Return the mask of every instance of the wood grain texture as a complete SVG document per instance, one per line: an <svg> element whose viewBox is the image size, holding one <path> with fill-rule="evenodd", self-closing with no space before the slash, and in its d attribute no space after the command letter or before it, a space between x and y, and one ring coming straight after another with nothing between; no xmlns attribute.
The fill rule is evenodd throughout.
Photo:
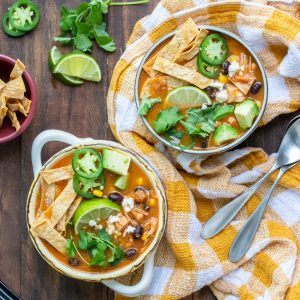
<svg viewBox="0 0 300 300"><path fill-rule="evenodd" d="M159 0L151 0L149 5L130 7L112 7L107 18L109 31L115 38L118 50L113 54L106 54L95 47L92 54L100 64L103 78L101 84L88 83L76 88L72 88L53 81L47 66L48 53L53 43L53 37L59 33L59 5L75 6L79 4L81 0L50 0L46 1L36 0L40 5L42 12L42 18L37 30L19 39L9 38L0 29L0 53L16 58L20 58L26 65L28 70L36 81L38 94L38 105L36 115L26 132L19 138L6 144L0 144L0 260L0 279L21 298L26 300L33 299L53 300L60 299L100 299L104 300L113 299L113 292L102 285L76 281L59 274L46 264L38 254L34 248L27 232L25 216L26 197L33 177L30 155L31 145L37 134L46 129L60 129L68 131L81 137L91 137L99 139L114 139L107 122L106 101L107 90L114 66L124 50L124 45L130 34L136 21L152 11ZM258 130L241 146L260 146L270 153L274 152L278 147L287 123L293 116L281 116L267 126ZM215 299L207 287L184 299ZM56 143L47 146L43 153L43 158L46 159L62 148L64 144ZM14 2L13 0L1 0L0 15Z"/></svg>

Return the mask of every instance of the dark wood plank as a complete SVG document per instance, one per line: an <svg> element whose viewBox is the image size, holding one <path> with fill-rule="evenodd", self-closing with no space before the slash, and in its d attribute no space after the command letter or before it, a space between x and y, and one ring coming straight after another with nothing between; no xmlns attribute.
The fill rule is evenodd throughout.
<svg viewBox="0 0 300 300"><path fill-rule="evenodd" d="M89 136L100 139L114 139L107 122L106 101L107 90L114 66L124 50L124 45L130 34L136 21L152 11L159 0L153 0L148 5L136 7L115 7L111 8L107 18L110 33L116 38L117 52L108 55L95 47L93 55L101 65L102 79L101 85L88 83L80 87L70 88L52 80L47 65L47 56L53 43L51 38L59 33L58 25L59 19L59 6L64 3L70 6L75 6L81 1L77 0L50 0L46 2L39 1L42 11L42 19L39 26L34 32L19 39L7 38L0 29L0 53L6 54L15 58L20 58L26 65L37 84L39 102L36 115L27 131L16 140L0 146L0 178L1 182L0 195L0 279L6 283L15 293L25 299L104 299L113 299L113 292L101 285L81 282L60 275L45 263L34 249L27 232L25 216L25 207L27 194L33 177L31 163L30 153L32 141L38 133L46 129L53 128L65 130L83 137ZM276 151L286 124L292 116L281 116L267 126L258 130L244 145L264 147L269 153ZM184 299L215 299L207 287L200 291ZM45 160L65 145L56 143L47 146L43 154ZM0 16L13 1L9 0L2 0L0 8Z"/></svg>

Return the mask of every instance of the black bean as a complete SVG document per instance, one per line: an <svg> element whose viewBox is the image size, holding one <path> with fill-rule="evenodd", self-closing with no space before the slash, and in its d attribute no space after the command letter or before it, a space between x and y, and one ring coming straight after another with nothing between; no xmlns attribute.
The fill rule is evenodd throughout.
<svg viewBox="0 0 300 300"><path fill-rule="evenodd" d="M151 208L147 205L146 206L145 204L144 209L147 213L150 209Z"/></svg>
<svg viewBox="0 0 300 300"><path fill-rule="evenodd" d="M201 148L205 149L206 148L208 147L208 139L201 139Z"/></svg>
<svg viewBox="0 0 300 300"><path fill-rule="evenodd" d="M69 258L68 261L69 264L73 266L79 266L80 265L80 261L78 259L74 258Z"/></svg>
<svg viewBox="0 0 300 300"><path fill-rule="evenodd" d="M133 233L133 238L136 239L140 239L140 238L142 235L144 231L144 229L142 225L137 225L135 228L134 232Z"/></svg>
<svg viewBox="0 0 300 300"><path fill-rule="evenodd" d="M211 99L214 99L215 97L216 89L214 87L210 87L210 86L204 89L205 91Z"/></svg>
<svg viewBox="0 0 300 300"><path fill-rule="evenodd" d="M137 253L137 249L135 248L130 248L125 250L125 254L126 258L130 258L129 259L134 257Z"/></svg>
<svg viewBox="0 0 300 300"><path fill-rule="evenodd" d="M256 82L251 86L250 91L252 94L257 94L262 86L262 83L258 81Z"/></svg>
<svg viewBox="0 0 300 300"><path fill-rule="evenodd" d="M228 75L229 71L229 66L232 64L228 61L225 61L223 64L223 73L224 75Z"/></svg>
<svg viewBox="0 0 300 300"><path fill-rule="evenodd" d="M124 197L121 193L117 192L113 192L109 194L108 197L112 202L116 202L120 204L121 204L122 200L123 202Z"/></svg>

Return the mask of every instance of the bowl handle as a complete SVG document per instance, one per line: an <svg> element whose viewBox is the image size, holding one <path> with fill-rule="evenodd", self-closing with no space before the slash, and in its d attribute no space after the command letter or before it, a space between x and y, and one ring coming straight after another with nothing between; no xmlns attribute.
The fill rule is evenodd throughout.
<svg viewBox="0 0 300 300"><path fill-rule="evenodd" d="M115 280L112 280L102 281L102 283L121 295L128 297L136 297L145 294L145 293L151 285L153 277L154 265L154 259L155 253L154 251L145 261L143 274L141 280L135 285L131 286L127 286L120 283Z"/></svg>
<svg viewBox="0 0 300 300"><path fill-rule="evenodd" d="M54 141L63 142L72 145L78 145L84 143L93 142L94 140L90 138L82 139L64 131L58 130L48 130L41 132L35 139L32 146L31 154L34 176L36 176L41 169L42 167L41 155L41 151L44 145L49 142Z"/></svg>

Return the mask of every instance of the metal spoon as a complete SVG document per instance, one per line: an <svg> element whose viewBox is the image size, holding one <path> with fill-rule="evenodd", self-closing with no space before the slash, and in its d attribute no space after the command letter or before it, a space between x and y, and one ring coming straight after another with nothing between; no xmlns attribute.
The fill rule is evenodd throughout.
<svg viewBox="0 0 300 300"><path fill-rule="evenodd" d="M268 192L255 210L247 221L243 226L234 240L229 253L229 258L231 262L237 262L241 260L249 248L252 243L254 239L265 210L274 190L282 177L285 173L288 170L296 165L296 163L288 166L283 166L280 170L277 177L272 186Z"/></svg>
<svg viewBox="0 0 300 300"><path fill-rule="evenodd" d="M223 207L206 222L201 233L201 237L204 239L208 239L216 235L227 226L247 202L250 198L255 192L270 175L276 170L286 165L292 164L300 160L300 115L291 122L286 132L279 149L276 161L272 167L264 176L248 189L236 198Z"/></svg>

